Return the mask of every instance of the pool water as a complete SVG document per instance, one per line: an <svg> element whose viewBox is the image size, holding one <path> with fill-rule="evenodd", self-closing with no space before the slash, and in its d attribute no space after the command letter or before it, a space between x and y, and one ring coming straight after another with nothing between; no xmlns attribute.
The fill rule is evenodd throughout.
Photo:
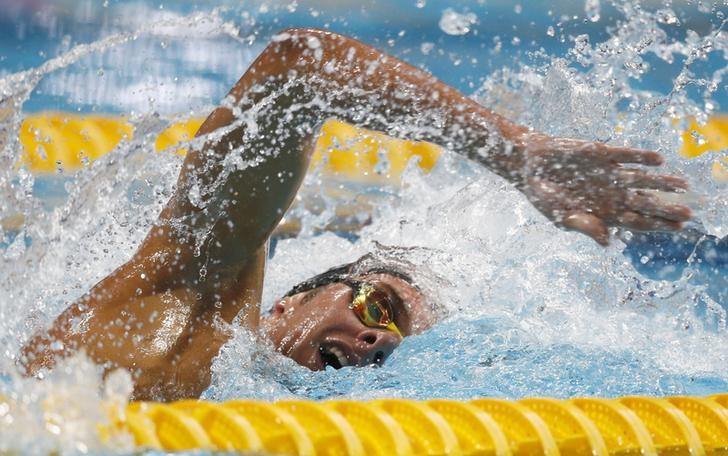
<svg viewBox="0 0 728 456"><path fill-rule="evenodd" d="M494 109L544 132L659 150L667 157L663 172L686 175L692 192L679 196L695 211L695 219L681 235L620 232L607 250L584 237L553 228L521 195L492 174L447 153L429 175L412 165L398 186L354 189L375 201L371 223L355 233L320 232L343 202L321 190L343 184L314 171L304 184L300 199L318 204L295 209L303 228L297 237L274 241L263 302L268 305L300 280L376 248L376 243L416 248L409 258L430 271L425 278L449 316L428 332L406 339L382 367L309 372L239 328L213 365L213 384L202 396L207 399L256 398L447 398L552 396L699 395L728 391L728 244L728 201L725 186L710 177L709 167L721 151L688 160L677 153L685 118L707 119L728 107L728 42L724 8L677 3L641 7L622 1L585 12L583 2L565 2L548 10L505 2L472 2L449 8L447 1L395 2L393 15L388 1L326 10L316 4L224 3L199 6L114 2L103 8L90 1L75 13L18 11L16 16L5 18L0 63L0 107L10 112L0 125L5 141L0 152L0 219L22 213L24 224L0 231L0 342L0 393L21 404L12 419L0 408L0 449L31 453L130 450L129 439L103 443L96 437L96 423L105 419L99 405L104 400L126 401L131 388L123 372L102 380L99 369L81 356L65 361L42 382L21 377L14 366L23 341L131 255L171 193L182 157L153 152L154 138L171 123L190 117L204 117L237 79L275 31L292 25L331 26L421 65ZM81 171L62 170L56 176L35 176L16 165L21 150L16 140L22 114L42 110L126 113L136 127L135 138Z"/></svg>

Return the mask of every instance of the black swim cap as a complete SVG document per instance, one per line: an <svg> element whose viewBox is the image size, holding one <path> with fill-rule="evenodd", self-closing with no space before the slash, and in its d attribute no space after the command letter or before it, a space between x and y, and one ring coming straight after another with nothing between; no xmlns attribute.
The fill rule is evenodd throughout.
<svg viewBox="0 0 728 456"><path fill-rule="evenodd" d="M338 282L349 277L370 274L386 274L398 277L404 280L417 288L411 275L395 265L387 264L377 259L373 253L368 253L355 261L330 268L324 272L299 283L286 293L283 297L288 297L333 283Z"/></svg>

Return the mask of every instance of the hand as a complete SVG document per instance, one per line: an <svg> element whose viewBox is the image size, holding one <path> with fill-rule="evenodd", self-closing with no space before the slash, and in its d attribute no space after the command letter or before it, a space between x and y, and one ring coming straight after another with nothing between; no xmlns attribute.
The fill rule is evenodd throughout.
<svg viewBox="0 0 728 456"><path fill-rule="evenodd" d="M655 190L674 192L687 189L687 182L680 177L649 174L641 169L622 166L626 164L637 164L647 166L659 166L664 159L657 152L564 138L555 138L540 134L528 134L522 144L524 153L522 190L535 207L558 226L582 232L605 247L609 241L608 227L615 226L640 231L666 231L679 230L684 222L692 216L688 207L663 201L653 193L644 190Z"/></svg>

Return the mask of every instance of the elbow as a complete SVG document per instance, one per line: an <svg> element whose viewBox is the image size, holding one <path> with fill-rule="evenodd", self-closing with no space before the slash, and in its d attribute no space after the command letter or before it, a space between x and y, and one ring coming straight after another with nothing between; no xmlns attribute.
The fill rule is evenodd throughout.
<svg viewBox="0 0 728 456"><path fill-rule="evenodd" d="M308 29L289 28L280 31L272 36L270 42L254 64L257 73L277 77L282 77L292 70L300 70L309 63L307 57L308 41L316 35L307 33Z"/></svg>
<svg viewBox="0 0 728 456"><path fill-rule="evenodd" d="M310 49L315 46L316 40L320 43L324 42L328 42L331 36L337 36L334 34L321 29L309 28L287 28L279 31L272 36L269 48L273 47L288 51L301 51L306 49Z"/></svg>
<svg viewBox="0 0 728 456"><path fill-rule="evenodd" d="M292 27L284 29L273 35L272 41L283 41L290 40L295 42L306 40L310 38L326 39L327 41L333 39L349 39L345 36L331 31L316 28L296 27Z"/></svg>
<svg viewBox="0 0 728 456"><path fill-rule="evenodd" d="M269 44L264 53L269 55L279 63L279 69L286 69L309 68L312 64L321 63L336 54L336 49L353 42L352 38L326 30L311 28L286 28L273 35Z"/></svg>

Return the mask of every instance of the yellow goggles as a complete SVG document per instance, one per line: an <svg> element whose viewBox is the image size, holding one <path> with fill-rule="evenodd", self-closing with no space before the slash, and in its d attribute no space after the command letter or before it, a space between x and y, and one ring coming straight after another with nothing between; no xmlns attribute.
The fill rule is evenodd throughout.
<svg viewBox="0 0 728 456"><path fill-rule="evenodd" d="M391 299L387 293L367 282L362 282L350 279L345 279L340 281L353 289L353 297L350 307L358 318L364 325L369 327L386 329L403 338L401 332L394 322Z"/></svg>

